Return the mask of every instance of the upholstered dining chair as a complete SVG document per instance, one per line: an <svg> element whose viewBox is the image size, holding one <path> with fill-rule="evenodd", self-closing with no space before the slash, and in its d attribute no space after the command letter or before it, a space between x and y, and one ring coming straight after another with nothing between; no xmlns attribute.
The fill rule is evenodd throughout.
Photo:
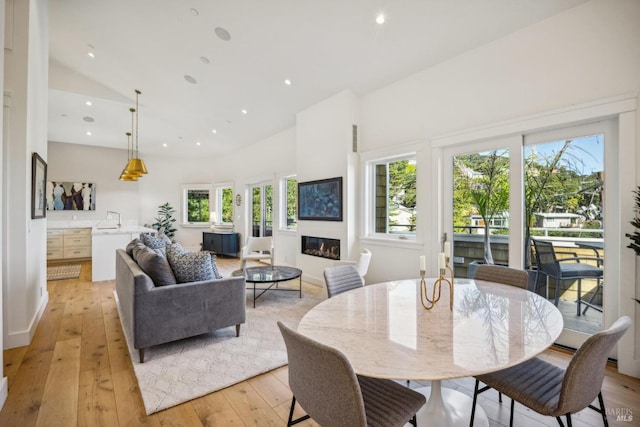
<svg viewBox="0 0 640 427"><path fill-rule="evenodd" d="M373 378L357 375L345 355L339 351L295 332L281 322L277 322L285 342L288 358L289 386L293 394L287 427L310 418L324 427L343 426L376 426L385 427L402 426L409 422L415 426L415 414L426 402L425 397L421 394L390 380ZM292 419L296 402L304 409L307 414L295 420Z"/></svg>
<svg viewBox="0 0 640 427"><path fill-rule="evenodd" d="M364 282L355 266L351 265L346 265L342 266L330 267L324 269L324 277L327 290L328 298L330 298L341 293L364 286Z"/></svg>
<svg viewBox="0 0 640 427"><path fill-rule="evenodd" d="M490 264L483 264L477 267L474 279L495 282L517 287L524 289L528 289L528 274L526 271L508 267Z"/></svg>
<svg viewBox="0 0 640 427"><path fill-rule="evenodd" d="M567 280L577 280L578 284L577 307L577 316L581 316L581 304L594 308L602 312L602 308L587 301L582 301L582 279L594 279L598 281L598 290L600 287L600 282L603 277L603 269L597 266L591 265L581 261L591 260L597 262L597 258L593 257L577 257L573 253L571 257L559 259L550 241L532 239L534 245L537 268L538 272L557 280L554 296L554 303L557 307L563 282Z"/></svg>
<svg viewBox="0 0 640 427"><path fill-rule="evenodd" d="M371 260L372 254L367 248L363 248L361 252L358 260L356 261L343 260L334 262L334 266L349 265L354 265L364 282Z"/></svg>
<svg viewBox="0 0 640 427"><path fill-rule="evenodd" d="M249 237L246 244L241 251L241 269L245 270L246 266L247 260L270 260L271 265L274 265L274 253L273 240L271 236L266 237Z"/></svg>
<svg viewBox="0 0 640 427"><path fill-rule="evenodd" d="M516 401L543 415L555 416L560 426L565 427L560 416L566 416L568 426L571 427L571 415L588 407L601 414L605 426L609 426L601 390L608 356L619 340L631 324L631 319L625 315L616 321L607 329L591 336L583 343L573 356L567 368L563 369L538 358L531 359L510 368L476 377L470 425L473 426L477 396L488 389L493 388L511 398L510 426L513 426L514 406ZM597 397L600 407L596 408L592 403ZM487 385L479 389L480 381Z"/></svg>

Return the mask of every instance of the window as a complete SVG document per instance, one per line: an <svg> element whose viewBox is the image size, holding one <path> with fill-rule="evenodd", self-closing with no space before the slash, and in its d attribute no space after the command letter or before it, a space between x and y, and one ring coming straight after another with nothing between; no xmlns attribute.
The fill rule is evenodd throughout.
<svg viewBox="0 0 640 427"><path fill-rule="evenodd" d="M234 214L233 205L233 185L230 183L221 183L216 185L215 192L215 202L212 207L212 211L215 212L215 221L222 223L233 223Z"/></svg>
<svg viewBox="0 0 640 427"><path fill-rule="evenodd" d="M272 227L273 191L272 184L263 183L252 185L250 188L252 199L251 209L252 215L252 236L257 237L261 237L272 236Z"/></svg>
<svg viewBox="0 0 640 427"><path fill-rule="evenodd" d="M281 228L285 229L294 230L297 228L297 177L287 177L282 180L281 195L282 193L281 200L283 201L282 212L283 212L281 216L282 220Z"/></svg>
<svg viewBox="0 0 640 427"><path fill-rule="evenodd" d="M416 153L404 156L377 160L369 163L370 181L372 191L371 200L371 219L370 234L380 235L388 237L394 235L400 238L415 237L416 227Z"/></svg>
<svg viewBox="0 0 640 427"><path fill-rule="evenodd" d="M182 224L193 224L195 225L208 224L210 220L211 203L210 202L211 186L206 184L190 184L183 186L183 205Z"/></svg>

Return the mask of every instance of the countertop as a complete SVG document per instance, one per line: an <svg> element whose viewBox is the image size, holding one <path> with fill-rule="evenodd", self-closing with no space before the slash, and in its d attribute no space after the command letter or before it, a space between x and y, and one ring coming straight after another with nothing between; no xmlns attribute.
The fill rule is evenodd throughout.
<svg viewBox="0 0 640 427"><path fill-rule="evenodd" d="M137 225L132 226L128 225L126 225L119 227L103 228L96 226L92 227L92 235L99 235L126 234L133 233L156 233L157 231L155 229Z"/></svg>

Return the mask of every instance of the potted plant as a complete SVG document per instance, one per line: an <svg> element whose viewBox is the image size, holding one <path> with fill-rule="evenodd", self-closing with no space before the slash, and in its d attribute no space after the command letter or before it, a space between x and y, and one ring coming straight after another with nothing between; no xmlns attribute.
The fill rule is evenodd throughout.
<svg viewBox="0 0 640 427"><path fill-rule="evenodd" d="M159 206L158 217L155 218L156 222L151 226L159 231L163 229L164 234L168 237L172 239L175 234L176 230L173 226L176 220L173 216L175 212L174 208L167 202Z"/></svg>

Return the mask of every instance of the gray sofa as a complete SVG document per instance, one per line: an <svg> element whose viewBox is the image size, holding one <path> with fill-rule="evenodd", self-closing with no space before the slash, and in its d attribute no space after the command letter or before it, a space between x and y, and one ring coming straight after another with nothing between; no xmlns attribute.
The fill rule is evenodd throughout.
<svg viewBox="0 0 640 427"><path fill-rule="evenodd" d="M232 326L236 326L236 336L239 336L240 325L246 321L245 281L244 277L234 277L156 287L152 280L124 250L118 249L116 255L116 292L120 307L121 322L134 347L139 350L140 363L144 363L144 349L153 346L209 332L214 330Z"/></svg>

